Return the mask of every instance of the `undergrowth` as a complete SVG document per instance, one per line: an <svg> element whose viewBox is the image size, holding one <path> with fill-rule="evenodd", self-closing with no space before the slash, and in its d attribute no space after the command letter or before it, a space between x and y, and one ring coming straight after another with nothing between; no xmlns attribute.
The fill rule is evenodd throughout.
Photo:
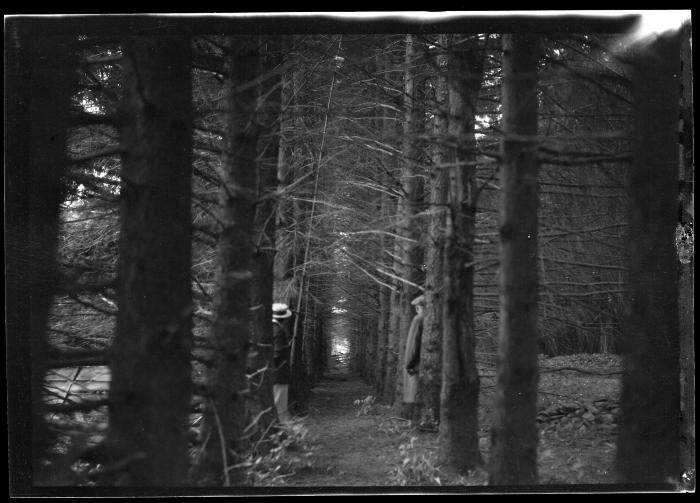
<svg viewBox="0 0 700 503"><path fill-rule="evenodd" d="M259 443L242 462L233 467L238 468L243 468L245 475L245 484L251 486L274 486L285 485L286 479L294 475L299 471L311 469L313 465L311 458L313 451L308 428L303 424L293 421L286 424L278 425L278 430Z"/></svg>

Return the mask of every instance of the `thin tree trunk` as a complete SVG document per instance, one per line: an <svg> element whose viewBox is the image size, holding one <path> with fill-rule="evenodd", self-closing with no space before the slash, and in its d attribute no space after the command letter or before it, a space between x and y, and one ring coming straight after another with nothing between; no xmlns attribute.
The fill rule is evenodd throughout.
<svg viewBox="0 0 700 503"><path fill-rule="evenodd" d="M394 291L387 287L381 286L379 304L380 311L379 328L378 368L379 376L376 395L380 401L392 403L393 398L394 382L396 371L395 337L396 333L394 326L395 319L392 315L394 303ZM394 248L393 238L383 233L380 236L380 246L378 264L384 264L388 270L393 261L387 252ZM381 129L383 138L388 139L395 136L396 124L391 114L391 110L385 106L381 112ZM382 191L381 198L381 213L382 221L388 228L391 217L397 210L391 197L386 191ZM387 186L391 186L392 178L389 174L393 172L394 162L394 157L382 151L381 156L383 168L381 175L382 179ZM385 50L382 57L384 67L383 78L386 82L391 82L392 65L389 53L391 42L390 37L385 37Z"/></svg>
<svg viewBox="0 0 700 503"><path fill-rule="evenodd" d="M319 340L318 353L319 363L320 361L318 379L322 379L324 374L328 369L330 355L328 349L329 345L328 342L328 338L325 332L325 313L318 318L318 330L320 334Z"/></svg>
<svg viewBox="0 0 700 503"><path fill-rule="evenodd" d="M680 394L678 282L678 256L673 244L678 217L678 130L680 90L680 47L678 34L670 36L660 37L645 49L640 49L633 61L633 90L636 108L635 119L636 132L630 182L631 209L630 216L629 258L630 306L624 329L625 371L623 376L622 411L617 456L618 475L623 483L660 483L679 480L680 471L679 430Z"/></svg>
<svg viewBox="0 0 700 503"><path fill-rule="evenodd" d="M253 80L259 67L259 55L256 37L232 37L227 42L227 48L224 109L226 130L219 196L221 227L217 251L216 291L214 301L214 320L209 339L212 350L212 360L207 381L208 398L205 410L206 433L209 437L201 468L202 484L236 485L242 481L242 470L227 470L239 461L232 453L242 454L241 438L245 424L247 383L245 375L248 343L252 318L250 312L251 280L253 276L253 199L256 193L257 147L259 130L255 118L256 91L254 87L236 92L236 88Z"/></svg>
<svg viewBox="0 0 700 503"><path fill-rule="evenodd" d="M120 469L107 475L102 483L118 485L155 486L181 486L187 483L188 456L187 435L191 393L191 374L190 353L192 344L191 323L191 190L192 156L190 45L189 38L176 36L136 36L124 40L124 70L126 78L123 125L121 130L122 166L122 190L117 328L109 359L111 374L109 451L112 463L124 465Z"/></svg>
<svg viewBox="0 0 700 503"><path fill-rule="evenodd" d="M6 20L6 98L5 243L8 404L8 431L11 486L16 495L29 486L51 483L45 479L41 462L49 441L49 433L44 420L42 392L47 360L47 319L56 284L56 251L59 220L59 208L64 192L61 179L65 166L66 130L70 95L73 85L75 68L70 47L66 40L37 33L21 20Z"/></svg>
<svg viewBox="0 0 700 503"><path fill-rule="evenodd" d="M439 460L461 473L471 469L480 461L478 438L478 408L479 380L476 367L473 294L474 276L474 243L476 204L475 153L475 126L476 104L481 82L484 53L479 41L471 42L467 41L454 48L448 62L449 106L449 135L456 140L457 146L453 153L449 170L449 193L445 243L444 272L445 301L443 333L441 407L439 437Z"/></svg>
<svg viewBox="0 0 700 503"><path fill-rule="evenodd" d="M289 323L295 328L291 338L290 360L295 363L290 367L289 404L289 408L295 414L306 414L308 407L308 401L310 394L310 385L304 357L303 346L303 341L306 336L305 325L305 304L302 304L299 312L295 312L294 316ZM296 298L293 298L292 303L298 305Z"/></svg>
<svg viewBox="0 0 700 503"><path fill-rule="evenodd" d="M277 250L274 262L274 281L273 296L275 302L285 302L295 311L294 318L287 322L288 327L303 327L302 312L298 303L300 283L295 273L302 264L304 249L304 240L300 236L299 223L304 212L301 202L285 194L278 200L276 246ZM282 102L289 112L282 114L280 128L281 133L278 163L278 179L281 190L291 184L295 178L302 176L300 164L303 157L299 144L288 141L294 130L303 130L304 126L302 117L299 111L301 87L300 88L301 70L296 70L290 75L284 75L282 81ZM291 369L291 381L289 387L289 408L298 412L299 405L303 407L308 395L309 388L303 359L302 344L295 344L294 337L303 338L303 330L297 330L298 334L290 333L292 348L290 356L295 362Z"/></svg>
<svg viewBox="0 0 700 503"><path fill-rule="evenodd" d="M531 484L537 481L537 449L538 435L536 421L537 387L538 380L537 353L538 324L537 315L538 276L537 267L537 165L534 149L537 131L537 66L541 43L536 36L519 34L503 36L503 74L502 95L503 121L502 162L500 168L500 181L502 189L500 212L500 272L501 298L499 336L499 358L492 435L490 483L496 485Z"/></svg>
<svg viewBox="0 0 700 503"><path fill-rule="evenodd" d="M377 360L377 345L379 336L377 328L378 324L378 314L374 313L370 315L368 326L369 324L369 331L370 337L367 346L367 355L368 377L369 382L372 386L376 386L378 378L377 368L375 364ZM373 299L372 301L375 306L378 299L378 294L377 299Z"/></svg>
<svg viewBox="0 0 700 503"><path fill-rule="evenodd" d="M310 386L303 356L302 346L304 338L304 320L301 316L302 306L308 302L309 280L307 276L307 271L311 256L311 238L316 210L323 157L325 149L326 134L336 79L336 73L334 68L330 84L320 145L318 151L318 158L311 163L315 166L315 172L311 206L306 218L308 223L303 248L303 254L301 264L301 272L298 277L298 295L295 300L297 315L294 319L293 324L290 361L291 375L290 392L295 398L296 406L302 413L306 411L308 398L310 391ZM338 40L338 54L339 56L342 40L341 35ZM298 84L295 80L295 96L298 94ZM295 79L300 75L295 72Z"/></svg>
<svg viewBox="0 0 700 503"><path fill-rule="evenodd" d="M384 399L385 395L387 372L387 356L389 344L388 335L388 323L390 299L390 291L388 287L380 286L379 297L379 310L377 330L377 352L376 363L377 381L375 389L375 394L380 400ZM386 249L386 241L382 238L380 248L381 252Z"/></svg>

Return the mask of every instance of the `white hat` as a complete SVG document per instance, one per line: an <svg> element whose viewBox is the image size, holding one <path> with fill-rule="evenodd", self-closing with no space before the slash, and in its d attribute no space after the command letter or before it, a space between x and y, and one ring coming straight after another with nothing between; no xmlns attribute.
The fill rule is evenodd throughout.
<svg viewBox="0 0 700 503"><path fill-rule="evenodd" d="M287 304L283 303L273 303L272 308L272 317L276 319L284 319L292 316L292 313Z"/></svg>
<svg viewBox="0 0 700 503"><path fill-rule="evenodd" d="M426 306L426 300L424 295L420 295L417 297L412 301L411 300L411 304L415 306L420 305L424 307Z"/></svg>

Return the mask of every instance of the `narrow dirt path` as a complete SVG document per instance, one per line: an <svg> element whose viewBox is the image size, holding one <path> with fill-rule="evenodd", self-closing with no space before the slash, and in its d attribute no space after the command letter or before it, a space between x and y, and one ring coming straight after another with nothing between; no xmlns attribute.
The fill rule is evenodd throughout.
<svg viewBox="0 0 700 503"><path fill-rule="evenodd" d="M358 415L353 402L373 394L373 390L358 375L334 371L314 387L308 416L299 421L309 429L310 442L313 447L312 466L299 471L285 482L290 486L359 486L392 485L389 472L399 458L397 439L403 426L402 421L386 415Z"/></svg>
<svg viewBox="0 0 700 503"><path fill-rule="evenodd" d="M308 415L295 421L307 430L308 464L295 466L293 474L285 478L284 485L295 487L363 486L434 485L478 486L486 483L487 477L483 464L465 477L437 468L437 433L419 431L395 416L387 406L375 405L367 413L359 414L353 402L374 394L373 388L365 383L360 376L340 370L333 371L313 388ZM538 455L540 483L545 484L597 484L614 482L614 449L617 432L617 405L619 398L619 357L608 355L571 355L543 360L541 367L538 425L540 440ZM493 405L494 369L482 368L478 436L484 464L488 460L489 436ZM563 370L573 367L591 370L592 374ZM402 464L409 457L410 464Z"/></svg>

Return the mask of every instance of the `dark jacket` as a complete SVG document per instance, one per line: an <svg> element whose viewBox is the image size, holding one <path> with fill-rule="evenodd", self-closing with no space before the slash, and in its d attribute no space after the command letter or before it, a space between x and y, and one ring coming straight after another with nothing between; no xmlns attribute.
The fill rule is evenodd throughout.
<svg viewBox="0 0 700 503"><path fill-rule="evenodd" d="M277 321L273 320L273 357L275 370L273 374L273 384L290 384L290 367L289 363L290 357L290 349L289 339L286 331L282 325Z"/></svg>

